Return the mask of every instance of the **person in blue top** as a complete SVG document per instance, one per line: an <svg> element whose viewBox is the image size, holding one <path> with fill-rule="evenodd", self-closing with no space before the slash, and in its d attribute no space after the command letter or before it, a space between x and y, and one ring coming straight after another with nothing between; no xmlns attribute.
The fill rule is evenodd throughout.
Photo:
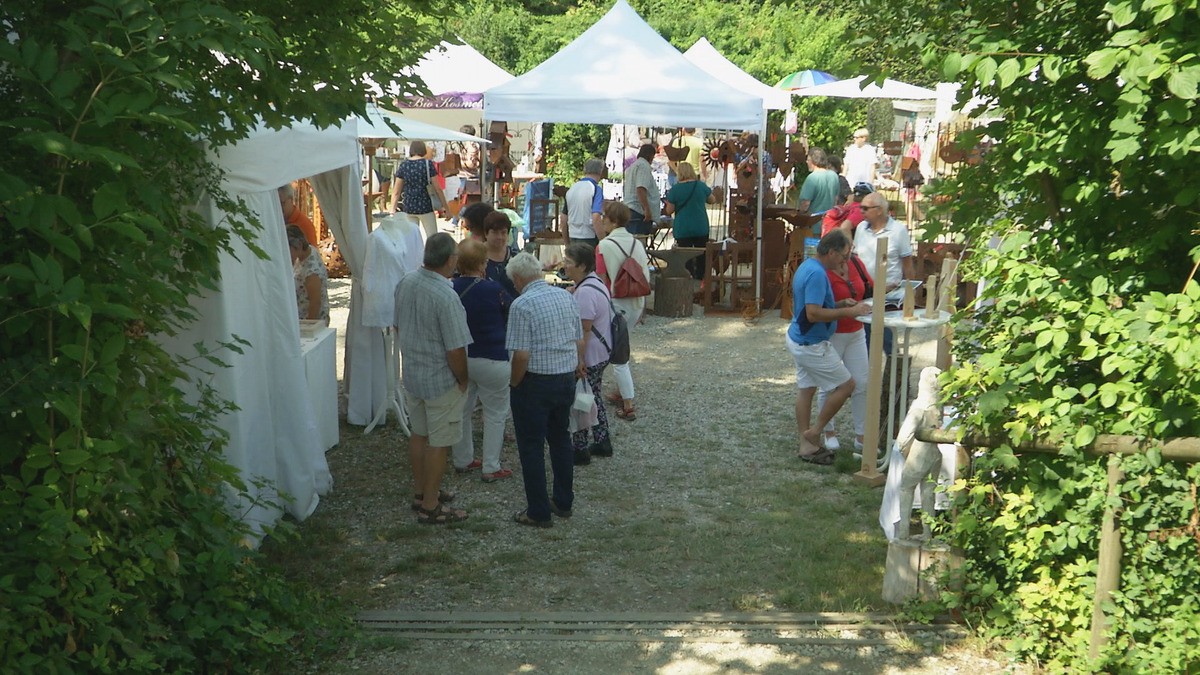
<svg viewBox="0 0 1200 675"><path fill-rule="evenodd" d="M707 210L707 204L715 201L710 188L700 180L690 164L680 163L677 172L678 182L667 192L665 212L669 215L674 215L673 226L673 235L677 246L704 248L709 240L710 226ZM688 261L686 266L695 279L702 279L704 271L703 253L695 259Z"/></svg>
<svg viewBox="0 0 1200 675"><path fill-rule="evenodd" d="M487 249L483 243L470 238L458 243L458 276L451 281L464 309L472 341L467 350L467 367L468 385L462 417L462 438L452 446L452 459L456 472L461 473L481 469L483 482L492 482L513 476L512 470L501 466L500 459L504 438L504 428L510 405L508 384L510 373L509 355L505 345L507 314L514 297L497 282L486 277ZM483 428L482 462L474 457L472 418L477 397L483 407Z"/></svg>
<svg viewBox="0 0 1200 675"><path fill-rule="evenodd" d="M785 343L795 362L797 390L795 413L800 439L800 460L825 465L833 463L833 452L822 447L823 429L854 391L855 382L830 340L836 329L836 320L860 316L870 313L870 305L859 303L851 297L836 302L826 270L844 264L851 254L851 241L841 229L825 234L817 244L816 257L806 259L797 270L792 281L793 305L793 319L788 328ZM816 421L812 423L812 403L818 387L828 393Z"/></svg>

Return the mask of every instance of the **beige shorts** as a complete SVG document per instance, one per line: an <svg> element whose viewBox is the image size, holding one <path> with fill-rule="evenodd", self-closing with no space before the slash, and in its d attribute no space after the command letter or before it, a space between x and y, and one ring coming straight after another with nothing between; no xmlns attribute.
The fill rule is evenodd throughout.
<svg viewBox="0 0 1200 675"><path fill-rule="evenodd" d="M434 399L420 399L406 392L405 399L411 430L414 435L427 437L430 447L440 448L452 446L461 439L463 410L466 394L456 386L452 386L448 391Z"/></svg>
<svg viewBox="0 0 1200 675"><path fill-rule="evenodd" d="M852 379L840 356L828 340L812 345L800 345L793 341L789 336L785 336L787 347L793 358L796 370L797 389L818 388L828 391Z"/></svg>

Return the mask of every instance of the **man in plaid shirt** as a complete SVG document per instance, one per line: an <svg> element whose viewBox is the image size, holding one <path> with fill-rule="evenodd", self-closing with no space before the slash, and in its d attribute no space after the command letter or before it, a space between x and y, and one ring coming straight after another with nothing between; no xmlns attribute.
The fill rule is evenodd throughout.
<svg viewBox="0 0 1200 675"><path fill-rule="evenodd" d="M520 294L509 309L506 346L511 353L511 405L528 507L514 516L516 523L537 527L553 526L552 514L570 518L573 501L573 451L568 427L576 380L582 370L584 344L580 316L575 302L569 292L546 284L540 261L529 253L520 253L508 262L506 272ZM553 479L552 497L547 495L543 449L548 444Z"/></svg>

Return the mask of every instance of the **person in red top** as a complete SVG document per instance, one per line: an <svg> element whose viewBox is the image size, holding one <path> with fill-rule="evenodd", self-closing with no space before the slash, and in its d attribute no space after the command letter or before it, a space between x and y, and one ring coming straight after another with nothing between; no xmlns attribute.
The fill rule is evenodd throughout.
<svg viewBox="0 0 1200 675"><path fill-rule="evenodd" d="M821 234L827 233L836 227L841 227L850 239L854 239L855 229L865 218L861 203L864 197L875 190L869 183L859 182L852 190L852 201L831 209L824 214L821 226Z"/></svg>
<svg viewBox="0 0 1200 675"><path fill-rule="evenodd" d="M318 246L318 239L315 227L312 221L298 206L295 190L290 183L278 188L278 195L286 226L296 226L300 228L309 244L314 247Z"/></svg>
<svg viewBox="0 0 1200 675"><path fill-rule="evenodd" d="M868 354L863 323L854 318L844 318L837 321L836 331L830 340L831 345L840 356L855 382L855 388L850 399L850 407L854 426L856 450L861 450L865 423L868 370ZM853 253L848 260L835 267L827 268L826 272L832 287L835 302L850 298L860 302L871 297L872 281L864 263ZM841 447L831 420L825 428L825 448L835 451ZM818 410L823 404L827 391L818 391Z"/></svg>

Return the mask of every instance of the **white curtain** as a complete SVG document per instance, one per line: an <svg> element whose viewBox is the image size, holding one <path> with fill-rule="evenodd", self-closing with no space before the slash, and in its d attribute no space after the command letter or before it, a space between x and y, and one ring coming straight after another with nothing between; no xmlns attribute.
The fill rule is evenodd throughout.
<svg viewBox="0 0 1200 675"><path fill-rule="evenodd" d="M326 220L352 275L350 309L346 327L343 378L348 400L347 423L366 426L373 418L376 410L386 397L388 377L383 337L380 329L365 327L362 323L362 277L367 248L368 234L358 166L348 166L312 176L310 180Z"/></svg>
<svg viewBox="0 0 1200 675"><path fill-rule="evenodd" d="M160 338L166 350L190 360L192 380L212 385L222 397L237 406L217 421L229 436L224 455L246 483L245 493L227 492L232 511L259 535L286 511L302 521L316 509L320 496L332 489L332 479L318 437L300 349L295 291L282 217L275 189L240 196L263 223L255 243L271 257L260 259L235 237L233 254L222 254L219 289L193 299L193 307L200 318L180 335ZM195 357L195 343L201 343L230 367L219 368ZM227 216L207 200L200 207L210 223L219 226ZM241 347L242 354L219 347L220 343L233 341L235 337L250 343Z"/></svg>

